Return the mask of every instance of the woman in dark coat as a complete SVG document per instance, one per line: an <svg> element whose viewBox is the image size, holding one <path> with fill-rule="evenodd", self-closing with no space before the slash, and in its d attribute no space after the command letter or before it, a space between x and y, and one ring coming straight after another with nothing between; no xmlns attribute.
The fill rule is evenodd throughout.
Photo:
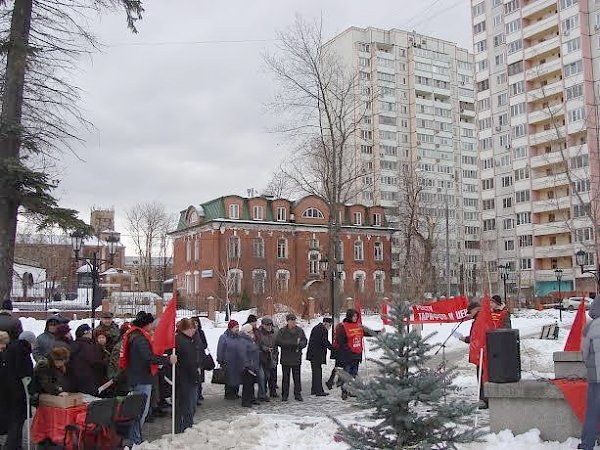
<svg viewBox="0 0 600 450"><path fill-rule="evenodd" d="M92 330L89 325L83 324L78 327L76 331L76 340L71 346L71 354L67 372L69 379L70 387L76 392L80 392L95 396L98 396L98 388L106 382L107 365L103 357L101 346L94 342L92 338Z"/></svg>
<svg viewBox="0 0 600 450"><path fill-rule="evenodd" d="M198 355L199 382L198 385L198 402L200 403L204 398L202 394L202 384L205 380L205 372L203 366L206 356L206 350L208 347L206 336L202 328L201 322L199 317L195 316L191 318L194 322L197 328L195 333L193 337L194 342Z"/></svg>
<svg viewBox="0 0 600 450"><path fill-rule="evenodd" d="M245 359L244 363L242 397L242 407L250 407L254 404L258 404L255 394L254 385L257 381L257 375L259 367L259 347L255 340L254 330L251 324L249 323L243 326L240 332L240 341L245 346L244 353Z"/></svg>
<svg viewBox="0 0 600 450"><path fill-rule="evenodd" d="M197 331L194 321L185 317L177 324L176 345L177 362L175 380L176 384L175 419L175 433L181 433L193 425L193 419L196 409L198 395L197 391L199 382L198 375L198 353L193 338Z"/></svg>
<svg viewBox="0 0 600 450"><path fill-rule="evenodd" d="M236 320L231 320L228 325L228 329L219 339L217 351L217 360L225 369L226 386L225 391L225 398L229 400L234 400L240 397L237 393L240 385L242 385L246 359L246 342L242 340L239 334L239 324Z"/></svg>
<svg viewBox="0 0 600 450"><path fill-rule="evenodd" d="M74 392L69 387L66 372L66 365L69 359L70 353L68 349L64 347L55 347L50 353L47 358L41 358L34 370L34 385L37 393L42 394L59 395L68 392Z"/></svg>

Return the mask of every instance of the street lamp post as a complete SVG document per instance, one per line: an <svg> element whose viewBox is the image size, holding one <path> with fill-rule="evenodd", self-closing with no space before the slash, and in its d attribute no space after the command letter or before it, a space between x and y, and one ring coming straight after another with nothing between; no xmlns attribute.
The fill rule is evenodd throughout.
<svg viewBox="0 0 600 450"><path fill-rule="evenodd" d="M590 269L584 269L584 267L588 262L588 258L586 253L584 250L580 250L575 253L576 264L580 266L581 271L582 275L587 273L593 275L596 281L597 286L596 291L597 295L600 290L600 264L596 270Z"/></svg>
<svg viewBox="0 0 600 450"><path fill-rule="evenodd" d="M511 266L507 263L503 265L499 265L498 268L500 272L500 276L503 282L504 297L504 301L507 306L511 306L508 304L507 295L507 282L509 275L510 267Z"/></svg>
<svg viewBox="0 0 600 450"><path fill-rule="evenodd" d="M557 267L554 271L556 279L558 284L559 300L559 319L562 323L562 308L563 310L562 303L561 282L563 275L563 270L558 268Z"/></svg>
<svg viewBox="0 0 600 450"><path fill-rule="evenodd" d="M330 289L331 312L332 316L332 337L334 334L336 318L335 297L335 280L341 278L343 270L343 261L336 261L336 267L331 267L327 258L324 258L319 261L321 270L325 279L329 275Z"/></svg>
<svg viewBox="0 0 600 450"><path fill-rule="evenodd" d="M71 233L72 245L76 261L83 261L87 265L91 272L92 278L92 290L91 313L91 325L93 329L95 325L95 311L98 306L98 298L100 294L99 289L99 274L100 264L105 263L113 264L114 257L119 240L115 235L110 235L106 240L108 248L109 259L105 259L99 258L97 252L93 253L91 261L86 258L80 258L79 254L81 250L84 238L83 234L78 231Z"/></svg>

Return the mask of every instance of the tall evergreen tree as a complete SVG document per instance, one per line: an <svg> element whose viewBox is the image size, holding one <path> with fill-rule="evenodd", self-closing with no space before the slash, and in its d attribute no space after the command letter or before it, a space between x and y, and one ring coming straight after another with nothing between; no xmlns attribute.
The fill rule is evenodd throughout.
<svg viewBox="0 0 600 450"><path fill-rule="evenodd" d="M400 303L392 308L394 332L381 333L376 336L376 349L381 349L383 353L382 359L370 360L377 365L374 375L367 379L358 378L350 383L349 390L355 396L355 402L358 407L365 410L365 423L356 423L349 426L344 425L337 419L333 419L339 426L342 437L352 448L364 450L379 449L415 449L422 450L455 448L456 443L471 442L481 436L481 432L472 428L473 415L477 404L458 399L455 394L458 388L452 383L455 376L452 370L438 370L430 368L427 364L434 346L428 342L431 335L424 338L414 330L408 331L409 305Z"/></svg>

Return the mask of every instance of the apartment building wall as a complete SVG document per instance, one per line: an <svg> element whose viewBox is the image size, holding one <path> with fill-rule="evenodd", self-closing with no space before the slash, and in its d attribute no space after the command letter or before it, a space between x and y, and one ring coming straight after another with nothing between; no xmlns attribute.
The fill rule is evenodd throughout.
<svg viewBox="0 0 600 450"><path fill-rule="evenodd" d="M363 105L364 117L354 142L355 154L372 174L361 179L361 203L386 206L388 222L400 229L402 216L407 214L405 183L409 177L422 185L419 206L421 217L434 220L437 243L432 263L439 272L440 286L434 294L454 293L474 290L472 285L478 268L479 212L478 175L475 123L472 54L450 42L397 29L387 30L351 27L327 43L329 48L337 54L350 71L357 74L359 82L355 99ZM399 284L404 248L398 235L393 248L393 281ZM449 260L450 286L446 274Z"/></svg>
<svg viewBox="0 0 600 450"><path fill-rule="evenodd" d="M572 0L484 0L473 0L472 7L479 157L481 174L482 226L482 250L486 279L495 291L501 290L496 266L510 264L509 290L514 297L540 296L556 291L595 290L594 283L575 266L575 252L582 249L588 253L588 268L594 268L597 257L591 213L597 190L598 157L595 85L598 79L598 12L599 3L595 0L576 2ZM555 269L561 269L563 277L559 288Z"/></svg>

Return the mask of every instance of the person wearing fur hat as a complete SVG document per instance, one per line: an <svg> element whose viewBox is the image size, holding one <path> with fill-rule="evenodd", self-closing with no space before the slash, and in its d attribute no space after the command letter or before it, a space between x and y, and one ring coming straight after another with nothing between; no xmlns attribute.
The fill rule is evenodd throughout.
<svg viewBox="0 0 600 450"><path fill-rule="evenodd" d="M69 380L69 384L74 391L96 396L98 396L98 388L106 382L106 373L107 367L103 355L101 346L92 340L92 328L87 324L82 324L77 328L75 333L76 339L72 344L70 349L71 353L69 363L67 366L67 373Z"/></svg>
<svg viewBox="0 0 600 450"><path fill-rule="evenodd" d="M110 353L112 349L119 339L120 333L119 326L114 322L113 317L113 313L107 311L101 313L100 323L93 331L94 340L98 334L104 334L106 337L106 342L105 346L106 350Z"/></svg>
<svg viewBox="0 0 600 450"><path fill-rule="evenodd" d="M262 386L259 384L259 399L266 402L269 397L274 398L278 396L276 389L277 365L278 367L279 353L278 348L275 344L276 333L272 318L268 316L261 318L261 325L257 331L260 335L259 344L260 352L259 359L260 365L259 369L263 372ZM260 397L264 392L264 399ZM270 394L267 398L267 392Z"/></svg>
<svg viewBox="0 0 600 450"><path fill-rule="evenodd" d="M245 344L244 353L244 368L242 382L242 407L250 407L254 404L259 404L259 402L255 396L254 385L258 380L259 364L259 348L255 341L254 327L251 323L247 323L242 327L240 332L241 342Z"/></svg>
<svg viewBox="0 0 600 450"><path fill-rule="evenodd" d="M220 336L217 347L217 361L225 370L225 399L230 400L235 400L241 397L238 395L239 387L243 382L243 377L246 360L246 343L242 342L239 333L240 328L239 323L235 320L230 320L226 331Z"/></svg>
<svg viewBox="0 0 600 450"><path fill-rule="evenodd" d="M301 373L300 369L302 358L302 349L307 346L307 339L303 330L296 325L296 316L291 313L286 316L287 325L278 331L275 342L281 349L282 381L282 386L281 397L282 401L288 401L290 385L290 371L294 381L294 396L297 401L303 401L301 393Z"/></svg>
<svg viewBox="0 0 600 450"><path fill-rule="evenodd" d="M490 305L492 321L496 329L503 328L511 329L511 322L510 313L499 295L495 295L491 297Z"/></svg>
<svg viewBox="0 0 600 450"><path fill-rule="evenodd" d="M164 356L155 355L152 350L150 330L154 322L153 314L141 311L132 322L130 327L123 337L119 361L120 369L126 370L128 383L131 391L145 394L146 400L144 411L139 422L135 422L130 428L129 439L138 446L142 441L142 427L148 414L152 390L153 378L158 372L158 365L176 364L177 360L176 355Z"/></svg>

